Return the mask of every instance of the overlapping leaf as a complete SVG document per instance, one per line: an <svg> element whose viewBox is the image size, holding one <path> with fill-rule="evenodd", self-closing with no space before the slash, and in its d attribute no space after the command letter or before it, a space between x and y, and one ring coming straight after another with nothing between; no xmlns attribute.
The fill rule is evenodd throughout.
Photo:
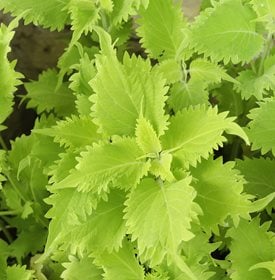
<svg viewBox="0 0 275 280"><path fill-rule="evenodd" d="M63 189L59 190L47 198L46 202L52 205L52 207L45 216L52 219L49 226L49 231L45 249L45 257L47 257L56 247L62 243L62 238L68 234L71 230L72 226L80 223L86 220L87 215L91 214L93 209L97 204L97 198L91 193L87 193L79 192L75 189Z"/></svg>
<svg viewBox="0 0 275 280"><path fill-rule="evenodd" d="M84 258L78 259L74 257L70 257L70 262L63 263L62 265L66 268L64 272L61 274L61 278L65 280L76 280L80 279L93 280L101 280L102 278L103 271L94 264L94 260L93 259L86 256Z"/></svg>
<svg viewBox="0 0 275 280"><path fill-rule="evenodd" d="M261 149L262 155L270 151L275 155L275 144L273 140L275 136L275 129L273 125L275 118L275 98L265 99L265 101L258 104L261 106L257 108L250 111L250 113L248 116L251 120L247 127L249 127L248 134L250 139L252 143L252 150Z"/></svg>
<svg viewBox="0 0 275 280"><path fill-rule="evenodd" d="M142 119L138 119L137 123L136 132L135 130L137 144L138 144L141 149L144 153L145 154L152 154L156 156L161 150L161 145L159 140L152 126L149 121L148 121L144 118L140 118Z"/></svg>
<svg viewBox="0 0 275 280"><path fill-rule="evenodd" d="M256 269L260 269L262 268L266 269L270 271L272 275L272 279L275 279L275 259L274 261L270 261L266 262L258 263L250 268L250 270Z"/></svg>
<svg viewBox="0 0 275 280"><path fill-rule="evenodd" d="M75 98L74 96L68 87L68 85L64 83L57 90L58 76L55 70L48 70L39 76L39 80L24 84L28 92L25 98L29 98L28 107L31 108L36 108L38 113L55 111L58 115L63 116L69 115L75 112Z"/></svg>
<svg viewBox="0 0 275 280"><path fill-rule="evenodd" d="M237 135L244 139L248 144L248 139L244 132L237 124L233 122L234 118L226 118L227 112L219 113L218 115L217 108L207 108L204 106L197 106L193 108L190 107L179 112L170 119L170 125L165 135L161 137L161 141L163 149L168 151L173 154L174 158L183 166L194 165L199 161L201 157L207 158L212 151L222 145L227 140L223 135L224 132Z"/></svg>
<svg viewBox="0 0 275 280"><path fill-rule="evenodd" d="M63 188L77 188L82 191L88 191L99 192L106 191L111 183L124 189L128 189L136 186L142 177L147 174L150 164L144 158L140 158L143 154L137 145L134 139L130 138L119 138L111 143L106 143L96 144L92 147L88 147L88 151L81 153L81 158L78 159L79 162L74 171L72 171L70 175L60 182L53 186L54 189Z"/></svg>
<svg viewBox="0 0 275 280"><path fill-rule="evenodd" d="M4 9L6 12L10 12L16 16L23 16L26 24L33 22L33 23L37 25L41 25L52 30L56 29L59 30L63 29L64 25L68 22L68 14L65 8L67 4L67 1L53 0L44 1L28 0L10 0L8 1L4 0L0 0L0 9Z"/></svg>
<svg viewBox="0 0 275 280"><path fill-rule="evenodd" d="M275 22L274 24L275 16L275 4L273 0L251 0L251 2L253 6L253 8L256 12L258 17L257 20L258 22L262 22L266 28L271 34L275 32Z"/></svg>
<svg viewBox="0 0 275 280"><path fill-rule="evenodd" d="M129 15L133 15L137 13L137 11L141 6L145 8L147 8L148 4L149 4L149 0L132 0L124 1L116 0L112 0L113 4L112 12L111 16L112 22L115 26L119 24L123 21L127 21L129 17ZM110 7L110 2L108 6Z"/></svg>
<svg viewBox="0 0 275 280"><path fill-rule="evenodd" d="M7 269L7 280L18 280L16 279L25 280L32 280L33 278L33 271L29 270L26 269L26 266L12 265L14 266L8 266Z"/></svg>
<svg viewBox="0 0 275 280"><path fill-rule="evenodd" d="M125 220L123 218L124 203L126 198L124 192L116 189L110 192L106 201L102 200L99 202L97 208L83 221L67 230L68 235L64 239L66 246L70 247L72 252L87 252L89 253L94 252L97 256L104 252L104 254L108 252L111 253L115 250L117 252L122 245L122 242L126 232Z"/></svg>
<svg viewBox="0 0 275 280"><path fill-rule="evenodd" d="M149 60L145 60L132 56L131 58L125 53L122 65L117 59L116 54L111 45L111 39L109 35L102 30L98 28L101 43L102 55L97 57L96 63L98 71L96 77L92 80L91 85L96 94L92 97L95 104L93 107L94 117L103 130L110 135L133 135L135 129L136 121L141 114L150 121L157 134L162 134L166 126L166 121L167 117L164 114L164 104L166 99L165 95L167 91L167 87L165 87L165 80L160 76L158 71L152 71Z"/></svg>
<svg viewBox="0 0 275 280"><path fill-rule="evenodd" d="M19 79L23 77L20 73L15 72L14 68L16 62L14 61L10 63L7 56L11 49L9 45L13 37L14 33L13 29L17 26L18 21L16 18L8 27L1 23L0 30L0 78L1 82L0 95L0 124L7 118L12 111L13 101L13 94L15 91L17 86L21 83Z"/></svg>
<svg viewBox="0 0 275 280"><path fill-rule="evenodd" d="M197 196L195 200L201 207L203 211L203 215L199 217L201 225L202 225L208 233L212 231L217 232L218 228L218 224L222 224L225 219L230 216L237 222L240 216L241 217L249 219L249 213L251 201L249 200L250 196L248 195L242 194L244 181L237 170L233 169L235 163L229 163L223 164L221 158L215 160L211 159L205 160L196 167L191 169L191 172L194 177L194 182L192 184L197 192Z"/></svg>
<svg viewBox="0 0 275 280"><path fill-rule="evenodd" d="M237 161L237 167L241 172L244 176L246 183L244 186L245 191L250 194L254 195L259 198L263 198L270 194L275 192L275 163L273 160L261 158L257 159L252 159L246 158L242 161ZM275 200L269 207L275 206Z"/></svg>
<svg viewBox="0 0 275 280"><path fill-rule="evenodd" d="M264 40L260 34L256 32L256 24L255 22L256 16L253 10L248 5L244 5L241 0L224 0L217 2L213 2L214 6L213 8L208 8L200 14L192 25L191 44L197 52L202 53L215 61L223 60L226 64L231 60L233 63L246 62L250 61L258 55L261 51L263 46Z"/></svg>
<svg viewBox="0 0 275 280"><path fill-rule="evenodd" d="M175 256L178 252L178 247L182 241L190 240L193 236L191 229L191 223L197 216L200 212L200 209L194 201L196 194L195 190L190 185L190 177L176 182L167 184L159 183L151 179L144 179L137 188L133 190L126 202L125 217L127 221L128 232L132 235L132 240L136 240L138 249L144 260L150 261L152 265L160 263L166 254Z"/></svg>
<svg viewBox="0 0 275 280"><path fill-rule="evenodd" d="M240 279L255 280L260 279L271 280L272 278L271 273L264 269L259 269L251 270L250 268L255 265L259 263L270 261L274 261L275 257L275 236L273 232L268 232L269 222L261 225L260 224L259 218L254 218L251 222L242 220L237 228L233 228L229 230L228 234L232 239L230 247L230 253L228 257L232 264L232 268L233 272L231 276L231 280L242 280Z"/></svg>
<svg viewBox="0 0 275 280"><path fill-rule="evenodd" d="M104 279L109 280L117 279L126 280L144 280L144 275L143 268L139 264L136 258L135 259L134 251L131 245L128 241L124 241L121 249L117 252L112 252L111 254L106 252L99 256L97 262L101 264L104 270Z"/></svg>
<svg viewBox="0 0 275 280"><path fill-rule="evenodd" d="M184 30L187 26L182 13L181 7L179 4L175 5L172 0L150 0L149 5L147 9L141 9L140 14L140 19L138 20L139 26L137 30L138 35L140 36L142 45L151 57L162 60L171 58L181 59L183 55L183 51L186 46L186 35L184 34Z"/></svg>
<svg viewBox="0 0 275 280"><path fill-rule="evenodd" d="M89 96L94 93L93 92L93 91L89 84L89 82L96 74L96 72L94 64L89 57L87 53L85 53L81 59L80 57L80 60L78 64L73 67L78 71L70 77L70 88L76 95L76 96L80 95L84 95Z"/></svg>
<svg viewBox="0 0 275 280"><path fill-rule="evenodd" d="M92 1L80 0L71 0L69 6L68 10L69 10L72 22L73 38L72 36L71 44L74 44L80 37L83 32L86 36L88 32L91 32L99 19L100 18L99 13L99 7L97 7L96 3Z"/></svg>
<svg viewBox="0 0 275 280"><path fill-rule="evenodd" d="M170 95L167 101L168 104L170 108L172 108L174 112L178 112L185 108L187 108L191 106L200 105L207 105L209 104L208 100L209 98L205 83L202 81L195 81L197 80L190 79L187 83L181 81L176 83L171 87L170 91Z"/></svg>
<svg viewBox="0 0 275 280"><path fill-rule="evenodd" d="M239 73L237 80L240 82L235 85L236 90L239 91L244 99L248 99L252 96L255 96L258 100L262 99L264 95L267 95L269 90L275 90L275 56L271 56L265 59L263 69L263 73L257 74L251 70L245 70Z"/></svg>
<svg viewBox="0 0 275 280"><path fill-rule="evenodd" d="M62 146L63 145L66 147L72 147L77 148L84 147L87 145L91 145L95 142L101 141L101 134L97 133L98 127L94 124L89 116L78 117L74 115L70 118L66 117L66 120L60 121L54 126L51 128L38 129L34 131L37 133L54 137L54 141L58 143Z"/></svg>
<svg viewBox="0 0 275 280"><path fill-rule="evenodd" d="M215 84L220 83L222 79L228 81L235 83L236 82L232 77L227 74L223 68L219 65L214 63L207 60L200 59L196 59L191 62L189 71L191 76L191 79L197 83L203 82L207 85Z"/></svg>

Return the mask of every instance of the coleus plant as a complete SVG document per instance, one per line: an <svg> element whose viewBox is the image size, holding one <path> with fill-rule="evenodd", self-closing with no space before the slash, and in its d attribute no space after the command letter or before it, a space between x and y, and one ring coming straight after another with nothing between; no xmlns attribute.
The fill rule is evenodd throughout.
<svg viewBox="0 0 275 280"><path fill-rule="evenodd" d="M3 124L12 111L13 94L24 76L14 70L15 62L9 62L10 43L19 19L53 30L60 30L71 25L72 36L67 48L60 58L56 69L49 69L41 74L38 80L24 83L27 94L21 99L27 101L27 106L36 110L38 117L30 135L23 135L12 141L9 151L1 137L0 166L0 230L0 279L52 279L165 280L172 279L212 280L231 279L275 279L275 236L274 232L275 148L275 52L274 48L275 18L275 0L237 0L203 1L199 15L192 21L185 18L180 1L166 0L76 0L66 1L0 0L0 8L16 17L8 26L0 25L0 74L1 80L0 103L0 130L7 129ZM128 44L137 35L143 49L130 50Z"/></svg>

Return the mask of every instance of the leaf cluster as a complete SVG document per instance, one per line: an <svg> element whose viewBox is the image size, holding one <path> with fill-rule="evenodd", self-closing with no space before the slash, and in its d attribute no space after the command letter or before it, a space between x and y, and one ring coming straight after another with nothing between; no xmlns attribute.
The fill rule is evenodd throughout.
<svg viewBox="0 0 275 280"><path fill-rule="evenodd" d="M275 236L274 232L275 164L275 55L274 42L275 2L271 0L236 0L204 1L199 14L192 22L185 17L180 1L166 0L72 0L68 1L50 0L0 0L0 8L16 17L8 26L0 25L0 131L7 128L3 125L12 111L14 92L24 76L15 71L15 62L9 62L10 43L19 19L53 30L71 26L72 36L55 69L44 70L37 80L23 83L27 93L22 99L38 114L34 127L29 135L22 135L11 142L11 148L7 150L1 137L0 165L0 278L11 280L50 279L162 280L275 279ZM129 51L129 43L137 36L141 46L136 50Z"/></svg>

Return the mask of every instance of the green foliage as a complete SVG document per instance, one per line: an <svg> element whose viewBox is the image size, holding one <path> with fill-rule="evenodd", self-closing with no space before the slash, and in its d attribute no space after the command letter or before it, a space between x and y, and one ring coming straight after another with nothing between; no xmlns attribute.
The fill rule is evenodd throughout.
<svg viewBox="0 0 275 280"><path fill-rule="evenodd" d="M76 280L81 279L132 280L209 280L274 279L275 249L274 218L275 176L275 98L275 51L274 47L275 25L275 6L272 0L226 0L202 1L200 14L191 21L182 9L181 1L163 0L72 0L68 1L50 0L0 0L0 8L16 17L8 26L0 25L0 132L5 129L13 109L15 91L23 76L15 71L15 62L10 62L11 41L19 20L53 30L71 29L71 37L55 68L45 70L35 81L24 80L26 95L15 97L38 113L32 132L12 140L0 136L0 274L0 279L15 280Z"/></svg>
<svg viewBox="0 0 275 280"><path fill-rule="evenodd" d="M249 129L248 131L252 144L252 150L261 149L261 154L265 154L270 150L275 156L275 148L274 143L272 140L275 134L275 130L271 124L274 120L274 114L275 102L274 98L266 98L260 103L258 108L251 110L248 116L251 120L248 125Z"/></svg>
<svg viewBox="0 0 275 280"><path fill-rule="evenodd" d="M195 197L196 193L190 185L190 177L177 182L165 184L156 182L151 179L144 179L137 188L135 188L126 202L126 216L128 232L132 235L132 240L137 240L137 244L139 252L144 260L150 260L155 265L160 263L166 254L172 255L177 254L179 243L190 239L194 236L190 230L191 226L191 221L195 219L200 212L199 207L193 201ZM157 216L163 217L159 220ZM185 203L181 203L184 199Z"/></svg>
<svg viewBox="0 0 275 280"><path fill-rule="evenodd" d="M230 246L231 252L228 257L232 263L232 267L233 271L231 279L235 280L244 278L250 280L262 279L271 280L272 277L269 271L262 269L252 269L250 268L260 263L269 261L273 261L275 257L275 242L274 233L268 232L269 224L270 223L266 223L260 226L258 218L255 218L250 222L242 220L237 228L233 228L228 231L228 235L232 238L232 242Z"/></svg>
<svg viewBox="0 0 275 280"><path fill-rule="evenodd" d="M226 65L230 60L235 64L241 62L249 62L259 54L263 47L264 40L261 34L256 32L256 26L255 22L256 18L255 12L247 5L243 4L241 0L222 0L217 2L213 2L214 6L213 8L209 8L204 11L197 17L195 22L192 27L191 40L191 44L197 52L202 53L207 56L211 57L212 60L217 61L223 60Z"/></svg>
<svg viewBox="0 0 275 280"><path fill-rule="evenodd" d="M0 78L1 80L0 99L1 108L0 113L0 124L4 122L4 121L9 115L12 111L13 101L13 94L17 87L21 83L19 79L24 76L14 71L14 69L16 62L14 61L10 63L7 56L11 49L9 45L14 35L13 29L17 27L18 23L18 20L14 20L8 27L3 24L0 25L0 58L1 62L0 67ZM0 125L0 131L3 129Z"/></svg>
<svg viewBox="0 0 275 280"><path fill-rule="evenodd" d="M175 5L172 0L150 0L147 9L142 9L140 12L140 18L138 21L139 26L137 30L138 34L141 38L142 45L150 56L154 58L163 60L171 58L179 60L182 59L184 47L186 47L185 35L183 31L187 24L186 23L183 16L180 5Z"/></svg>

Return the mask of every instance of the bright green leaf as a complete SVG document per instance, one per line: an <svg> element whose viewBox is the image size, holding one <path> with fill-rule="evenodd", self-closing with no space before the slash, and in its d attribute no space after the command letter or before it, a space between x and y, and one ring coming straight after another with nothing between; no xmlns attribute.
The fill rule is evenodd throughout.
<svg viewBox="0 0 275 280"><path fill-rule="evenodd" d="M137 143L144 153L145 154L153 154L158 155L158 154L161 150L161 145L158 137L152 126L149 121L142 117L138 119L135 133L136 135L136 139Z"/></svg>
<svg viewBox="0 0 275 280"><path fill-rule="evenodd" d="M238 135L247 141L247 137L241 128L237 124L233 122L234 118L226 118L228 112L225 112L218 114L216 107L212 108L211 107L207 108L204 106L198 106L194 107L190 107L179 112L170 119L170 125L165 135L161 137L162 148L173 154L174 158L183 166L194 165L202 158L208 158L209 154L213 152L213 149L218 149L219 146L222 146L226 139L223 135L225 131L231 134Z"/></svg>
<svg viewBox="0 0 275 280"><path fill-rule="evenodd" d="M147 9L141 9L138 21L139 26L137 30L138 35L141 37L141 42L146 51L151 57L162 60L170 58L180 60L183 55L183 51L186 46L186 36L183 29L188 27L184 19L180 4L176 4L171 0L150 0L149 5Z"/></svg>
<svg viewBox="0 0 275 280"><path fill-rule="evenodd" d="M227 235L232 238L231 244L229 248L230 249L230 253L228 257L232 264L232 268L233 272L231 276L231 280L257 280L261 279L270 280L272 279L271 273L264 269L260 269L250 270L251 267L259 263L269 261L273 261L275 258L275 237L274 233L268 232L269 222L261 225L260 224L259 218L254 218L251 222L243 220L242 219L237 228L232 228L229 230Z"/></svg>
<svg viewBox="0 0 275 280"><path fill-rule="evenodd" d="M57 90L56 88L58 81L58 77L57 73L53 70L49 70L44 72L39 76L39 80L24 84L25 85L27 92L26 98L30 99L27 106L29 108L36 108L38 113L55 111L58 115L63 116L69 115L75 112L75 98L66 83L62 84Z"/></svg>
<svg viewBox="0 0 275 280"><path fill-rule="evenodd" d="M263 198L270 194L275 192L275 161L268 159L260 158L256 159L256 158L252 159L246 158L242 161L237 161L237 167L241 172L244 176L246 183L244 186L244 190L248 193L253 195L259 198ZM275 207L275 201L269 207Z"/></svg>
<svg viewBox="0 0 275 280"><path fill-rule="evenodd" d="M234 162L229 162L223 165L222 158L215 159L217 160L210 159L202 161L197 167L191 169L191 173L194 178L192 185L197 192L197 196L194 200L202 207L203 215L199 217L201 224L207 232L218 231L218 225L223 223L228 216L231 216L237 224L240 216L249 220L249 209L251 202L248 195L242 194L244 181L239 172L240 171L234 169Z"/></svg>
<svg viewBox="0 0 275 280"><path fill-rule="evenodd" d="M71 118L66 118L65 120L57 122L57 124L51 128L37 129L33 131L36 133L46 135L54 137L54 141L60 144L61 146L78 148L88 146L86 145L91 145L95 142L101 141L101 135L97 133L98 128L92 121L90 117L86 116L78 117L72 114Z"/></svg>
<svg viewBox="0 0 275 280"><path fill-rule="evenodd" d="M61 278L65 280L77 280L81 279L90 280L102 280L102 277L103 271L95 265L93 259L88 257L83 257L85 258L78 259L72 256L73 257L69 257L70 261L62 264L65 268L65 271L61 274Z"/></svg>
<svg viewBox="0 0 275 280"><path fill-rule="evenodd" d="M106 143L96 144L92 147L87 147L88 151L83 152L78 160L79 162L74 171L66 178L53 186L54 189L63 188L73 188L77 187L81 191L90 191L97 192L106 191L110 183L113 183L114 185L124 189L129 189L136 186L142 177L146 175L150 167L150 163L145 161L145 159L137 159L144 155L143 154L137 145L134 139L130 138L119 138L111 143Z"/></svg>
<svg viewBox="0 0 275 280"><path fill-rule="evenodd" d="M251 120L248 125L249 129L247 132L250 139L252 143L252 150L262 149L260 153L265 154L270 150L275 156L275 143L273 139L275 138L275 127L272 125L275 121L275 99L271 98L266 100L263 102L259 103L259 107L251 110L248 116Z"/></svg>
<svg viewBox="0 0 275 280"><path fill-rule="evenodd" d="M132 234L132 240L136 240L139 254L143 256L144 260L150 260L151 264L156 264L160 263L166 254L176 255L178 251L178 247L182 241L190 240L194 236L191 230L191 221L195 219L200 212L200 209L194 201L196 193L190 185L190 178L172 183L164 183L145 178L132 192L126 202L125 216L128 233Z"/></svg>
<svg viewBox="0 0 275 280"><path fill-rule="evenodd" d="M27 271L26 266L13 265L15 266L11 266L7 267L7 280L30 280L34 279L33 276L33 271L28 270Z"/></svg>
<svg viewBox="0 0 275 280"><path fill-rule="evenodd" d="M65 25L68 21L68 14L66 10L67 1L51 0L46 1L26 0L10 0L8 1L4 0L0 0L0 10L4 9L5 12L11 12L11 14L15 16L19 16L24 18L25 24L28 24L32 22L36 25L40 25L46 28L50 28L52 30L56 29L59 30L63 29Z"/></svg>
<svg viewBox="0 0 275 280"><path fill-rule="evenodd" d="M144 280L144 275L143 268L139 264L136 258L135 259L134 251L131 244L125 240L122 247L118 252L114 252L110 254L106 252L102 254L102 255L98 257L98 261L102 266L104 270L104 279L109 280L117 279L124 280Z"/></svg>
<svg viewBox="0 0 275 280"><path fill-rule="evenodd" d="M131 58L126 54L124 55L123 64L119 62L113 49L111 43L111 39L109 35L99 28L97 31L99 33L102 51L102 55L98 56L96 62L98 72L95 78L91 81L91 85L96 94L92 96L92 100L95 104L92 109L94 117L102 129L110 135L133 135L135 130L136 120L142 115L151 123L158 135L162 134L167 124L167 117L164 112L164 106L166 98L165 95L168 89L165 85L165 81L158 71L153 71L149 61L133 56Z"/></svg>
<svg viewBox="0 0 275 280"><path fill-rule="evenodd" d="M257 17L249 7L250 6L242 4L242 0L224 0L217 2L213 2L214 6L203 11L196 19L192 25L191 44L197 52L201 53L215 61L223 60L227 64L230 60L235 64L241 62L249 62L259 54L263 47L264 39L260 34L256 32L256 25L254 21Z"/></svg>

